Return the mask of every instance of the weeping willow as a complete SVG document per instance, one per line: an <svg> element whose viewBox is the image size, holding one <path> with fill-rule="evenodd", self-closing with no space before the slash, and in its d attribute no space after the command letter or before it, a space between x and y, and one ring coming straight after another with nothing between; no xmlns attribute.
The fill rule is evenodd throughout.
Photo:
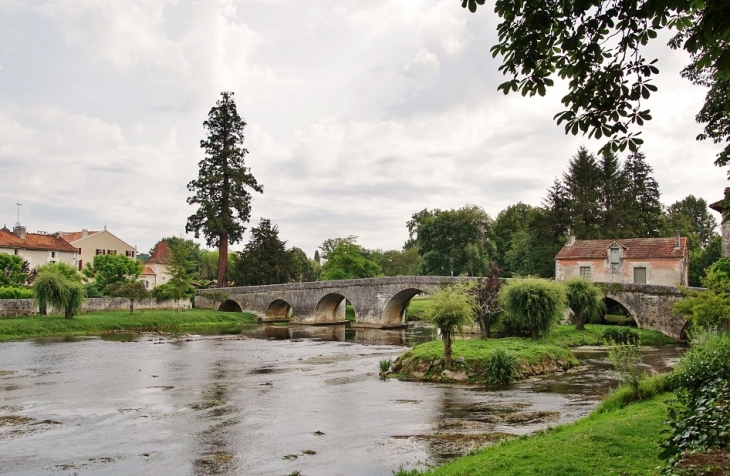
<svg viewBox="0 0 730 476"><path fill-rule="evenodd" d="M501 291L501 304L508 314L505 319L514 320L518 327L526 328L530 330L533 339L538 340L540 332L546 333L561 318L566 306L566 295L565 286L561 283L535 278L511 280Z"/></svg>
<svg viewBox="0 0 730 476"><path fill-rule="evenodd" d="M594 322L598 320L605 311L604 295L600 288L583 278L575 278L565 281L568 306L573 310L575 324L577 330L585 330L585 322Z"/></svg>
<svg viewBox="0 0 730 476"><path fill-rule="evenodd" d="M51 270L39 273L34 282L33 286L34 296L39 308L41 314L46 315L49 307L56 309L63 309L65 318L70 319L80 312L83 302L85 296L84 289L80 283L71 281L60 273Z"/></svg>

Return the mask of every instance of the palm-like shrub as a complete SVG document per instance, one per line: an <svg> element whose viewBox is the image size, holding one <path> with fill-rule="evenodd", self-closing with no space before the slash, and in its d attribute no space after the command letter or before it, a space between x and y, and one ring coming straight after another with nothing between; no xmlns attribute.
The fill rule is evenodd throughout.
<svg viewBox="0 0 730 476"><path fill-rule="evenodd" d="M432 323L440 330L444 344L444 369L451 369L452 339L456 330L461 331L462 327L472 322L472 307L468 296L462 292L452 288L444 288L433 295L431 307L427 309L425 317L427 321Z"/></svg>
<svg viewBox="0 0 730 476"><path fill-rule="evenodd" d="M502 305L508 314L505 319L511 320L514 328L529 328L533 339L538 340L540 332L547 332L553 325L559 321L566 306L566 296L565 287L562 283L535 278L514 279L502 288L501 297Z"/></svg>
<svg viewBox="0 0 730 476"><path fill-rule="evenodd" d="M597 286L584 278L574 278L569 280L565 281L567 302L568 306L573 310L576 330L585 330L585 323L597 321L605 311L604 295L601 289Z"/></svg>

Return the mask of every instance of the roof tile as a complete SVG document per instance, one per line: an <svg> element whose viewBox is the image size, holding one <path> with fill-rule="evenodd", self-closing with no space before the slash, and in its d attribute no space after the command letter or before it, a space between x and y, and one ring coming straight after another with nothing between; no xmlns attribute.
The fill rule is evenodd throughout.
<svg viewBox="0 0 730 476"><path fill-rule="evenodd" d="M12 232L0 230L0 248L5 248L55 251L75 253L77 251L75 247L62 238L56 235L52 235L31 233L26 233L25 239L21 239Z"/></svg>

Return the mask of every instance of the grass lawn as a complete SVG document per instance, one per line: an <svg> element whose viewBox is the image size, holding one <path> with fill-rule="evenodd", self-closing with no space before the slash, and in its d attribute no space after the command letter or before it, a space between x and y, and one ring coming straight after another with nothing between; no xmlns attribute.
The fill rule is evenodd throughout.
<svg viewBox="0 0 730 476"><path fill-rule="evenodd" d="M578 365L578 361L568 349L553 344L549 344L522 338L502 338L500 339L481 339L455 340L452 345L452 360L462 356L467 363L482 361L493 351L498 348L514 354L518 360L523 360L535 365L540 364L544 359L563 360ZM418 345L404 355L421 360L443 358L443 341L431 341Z"/></svg>
<svg viewBox="0 0 730 476"><path fill-rule="evenodd" d="M258 322L255 315L244 313L224 312L205 309L192 309L183 311L165 310L141 310L131 314L125 311L107 311L81 314L71 319L65 319L61 316L38 316L0 319L0 341L20 340L35 337L65 335L86 335L97 334L113 331L179 331L188 326L227 324L245 324Z"/></svg>
<svg viewBox="0 0 730 476"><path fill-rule="evenodd" d="M436 475L531 475L577 475L645 475L658 474L657 466L663 464L658 458L659 449L657 444L666 416L666 402L672 394L664 394L649 400L640 402L609 413L595 413L570 425L561 426L530 436L518 438L484 450L474 455L463 457L426 473Z"/></svg>

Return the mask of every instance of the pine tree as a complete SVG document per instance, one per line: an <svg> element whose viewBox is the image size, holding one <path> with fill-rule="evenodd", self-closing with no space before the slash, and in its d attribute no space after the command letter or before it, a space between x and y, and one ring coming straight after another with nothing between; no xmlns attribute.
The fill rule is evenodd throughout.
<svg viewBox="0 0 730 476"><path fill-rule="evenodd" d="M250 241L239 254L234 267L233 278L237 285L262 285L286 283L291 282L298 278L297 264L295 260L295 256L286 249L286 242L279 239L277 225L272 225L270 220L262 218L257 227L252 227Z"/></svg>
<svg viewBox="0 0 730 476"><path fill-rule="evenodd" d="M199 177L188 184L188 190L195 194L187 199L189 205L199 205L198 211L187 218L186 232L194 232L196 238L203 232L208 246L219 247L218 286L225 286L228 260L228 245L240 241L245 230L244 224L249 221L251 209L251 190L262 193L264 188L258 183L244 163L245 155L249 152L243 147L245 122L238 114L232 92L221 92L222 97L210 111L207 119L203 124L207 131L207 138L200 142L201 148L205 149L205 158L199 162Z"/></svg>
<svg viewBox="0 0 730 476"><path fill-rule="evenodd" d="M626 157L623 169L628 185L622 212L629 217L630 229L635 236L643 238L660 236L662 229L662 206L659 200L660 194L658 184L652 175L653 169L645 160L645 155L639 151Z"/></svg>
<svg viewBox="0 0 730 476"><path fill-rule="evenodd" d="M628 236L626 215L620 208L624 194L628 185L624 174L622 173L621 164L617 155L613 153L603 153L598 163L601 178L600 201L602 220L600 234L599 238L611 238Z"/></svg>
<svg viewBox="0 0 730 476"><path fill-rule="evenodd" d="M563 186L569 198L568 209L571 220L571 227L576 236L581 239L596 239L600 234L601 223L602 219L600 206L601 172L594 156L582 146L571 160L569 164L568 172L563 174Z"/></svg>

